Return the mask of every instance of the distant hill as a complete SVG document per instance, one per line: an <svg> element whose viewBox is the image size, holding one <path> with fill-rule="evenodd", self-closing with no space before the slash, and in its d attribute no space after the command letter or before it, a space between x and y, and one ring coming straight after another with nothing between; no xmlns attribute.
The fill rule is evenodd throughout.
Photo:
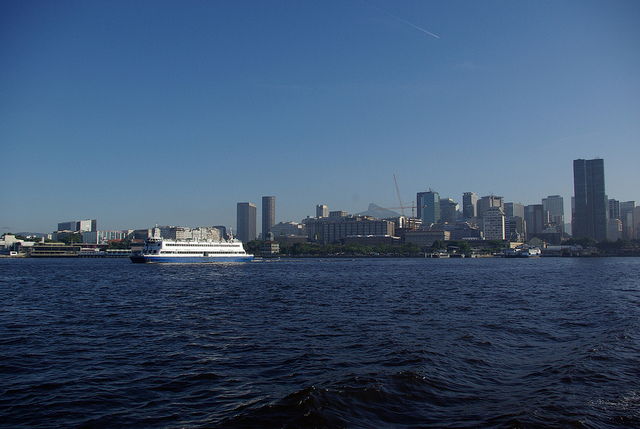
<svg viewBox="0 0 640 429"><path fill-rule="evenodd" d="M42 237L47 237L47 234L45 233L31 232L18 232L14 234L27 237L25 236L33 236Z"/></svg>
<svg viewBox="0 0 640 429"><path fill-rule="evenodd" d="M381 207L373 203L370 203L367 210L363 212L357 213L355 214L358 215L365 216L369 216L381 219L395 217L399 217L400 214L391 210Z"/></svg>

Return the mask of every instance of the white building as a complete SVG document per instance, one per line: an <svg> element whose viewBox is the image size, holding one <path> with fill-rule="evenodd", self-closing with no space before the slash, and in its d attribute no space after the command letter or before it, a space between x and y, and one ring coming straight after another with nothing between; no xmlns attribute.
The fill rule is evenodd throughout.
<svg viewBox="0 0 640 429"><path fill-rule="evenodd" d="M194 228L177 226L162 226L158 228L154 228L153 237L160 237L173 240L212 240L216 241L221 239L223 236L223 231L215 227L198 227Z"/></svg>
<svg viewBox="0 0 640 429"><path fill-rule="evenodd" d="M483 220L483 228L485 240L505 240L505 215L503 209L498 206L488 208L484 211Z"/></svg>
<svg viewBox="0 0 640 429"><path fill-rule="evenodd" d="M293 222L281 222L271 227L271 231L275 237L284 236L306 236L306 228L304 224Z"/></svg>
<svg viewBox="0 0 640 429"><path fill-rule="evenodd" d="M616 241L622 238L623 230L623 225L621 220L614 218L608 220L607 236L607 240L612 241Z"/></svg>
<svg viewBox="0 0 640 429"><path fill-rule="evenodd" d="M106 244L110 241L115 240L122 240L126 238L128 234L128 231L116 230L111 231L88 231L82 232L82 237L83 243L90 244Z"/></svg>
<svg viewBox="0 0 640 429"><path fill-rule="evenodd" d="M317 218L321 218L328 217L329 215L329 210L328 206L323 204L320 204L316 206L316 216Z"/></svg>

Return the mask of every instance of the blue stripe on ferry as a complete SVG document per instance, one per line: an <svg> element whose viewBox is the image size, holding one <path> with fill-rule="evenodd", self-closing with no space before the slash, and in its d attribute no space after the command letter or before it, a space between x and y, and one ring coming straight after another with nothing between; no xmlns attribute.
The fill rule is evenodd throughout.
<svg viewBox="0 0 640 429"><path fill-rule="evenodd" d="M164 256L151 256L145 255L143 257L146 262L153 263L199 263L222 262L247 262L252 260L253 256L229 257L201 257L193 256L186 257Z"/></svg>

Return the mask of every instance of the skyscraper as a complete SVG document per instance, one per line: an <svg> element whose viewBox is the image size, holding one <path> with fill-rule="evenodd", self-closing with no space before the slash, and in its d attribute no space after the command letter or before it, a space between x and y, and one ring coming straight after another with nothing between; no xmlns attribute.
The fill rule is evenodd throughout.
<svg viewBox="0 0 640 429"><path fill-rule="evenodd" d="M465 220L471 219L477 217L477 209L478 195L473 192L465 192L463 195L463 216Z"/></svg>
<svg viewBox="0 0 640 429"><path fill-rule="evenodd" d="M321 218L328 217L329 215L329 210L328 206L324 204L321 204L316 206L316 216L317 218Z"/></svg>
<svg viewBox="0 0 640 429"><path fill-rule="evenodd" d="M608 202L605 191L604 166L604 161L601 159L586 160L582 159L573 160L574 182L575 212L574 224L572 227L572 233L575 238L589 238L599 241L605 240L607 231L607 222Z"/></svg>
<svg viewBox="0 0 640 429"><path fill-rule="evenodd" d="M421 218L425 226L429 224L440 222L440 198L438 192L431 191L421 192L417 193L417 201L418 217Z"/></svg>
<svg viewBox="0 0 640 429"><path fill-rule="evenodd" d="M503 209L499 206L493 206L485 211L483 219L483 224L484 238L487 240L505 240L505 217Z"/></svg>
<svg viewBox="0 0 640 429"><path fill-rule="evenodd" d="M525 216L527 239L530 239L543 232L545 223L544 209L542 204L534 204L525 206Z"/></svg>
<svg viewBox="0 0 640 429"><path fill-rule="evenodd" d="M248 202L237 203L237 237L244 243L251 241L256 239L256 205Z"/></svg>
<svg viewBox="0 0 640 429"><path fill-rule="evenodd" d="M499 207L504 209L503 199L504 198L500 196L491 195L487 196L483 196L478 202L477 207L477 216L482 219L485 211L492 207Z"/></svg>
<svg viewBox="0 0 640 429"><path fill-rule="evenodd" d="M505 234L507 240L514 241L522 241L525 239L526 235L525 208L524 204L512 202L504 203L505 219Z"/></svg>
<svg viewBox="0 0 640 429"><path fill-rule="evenodd" d="M524 219L524 205L520 203L510 202L508 202L504 204L504 206L505 216L509 218L510 217L519 217L523 219Z"/></svg>
<svg viewBox="0 0 640 429"><path fill-rule="evenodd" d="M275 225L275 196L262 196L262 239L265 240L267 239L267 235L270 231L272 226Z"/></svg>
<svg viewBox="0 0 640 429"><path fill-rule="evenodd" d="M609 217L611 219L620 219L620 201L615 199L608 199L608 203Z"/></svg>
<svg viewBox="0 0 640 429"><path fill-rule="evenodd" d="M455 223L457 218L458 210L458 205L455 201L450 198L440 198L440 222L445 223Z"/></svg>
<svg viewBox="0 0 640 429"><path fill-rule="evenodd" d="M560 233L564 232L564 204L563 197L558 195L552 195L542 199L543 210L548 214L548 221L553 224Z"/></svg>
<svg viewBox="0 0 640 429"><path fill-rule="evenodd" d="M622 221L623 231L622 238L629 240L635 238L634 225L634 217L635 201L627 201L625 202L620 202L620 220Z"/></svg>

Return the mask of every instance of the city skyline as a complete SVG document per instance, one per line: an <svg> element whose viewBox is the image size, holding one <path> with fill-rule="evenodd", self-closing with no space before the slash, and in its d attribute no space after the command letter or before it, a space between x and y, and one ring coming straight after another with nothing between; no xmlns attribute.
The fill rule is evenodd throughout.
<svg viewBox="0 0 640 429"><path fill-rule="evenodd" d="M574 184L569 166L573 159L606 158L608 198L640 201L640 120L640 30L635 19L640 13L638 1L561 2L556 4L487 2L459 4L431 2L373 0L369 2L254 2L176 4L169 2L8 3L0 19L0 57L7 66L0 69L0 134L4 157L0 232L49 231L61 219L98 218L102 229L137 228L152 225L235 225L234 207L239 200L258 203L262 195L278 196L277 221L313 216L317 203L356 214L372 202L388 207L398 206L392 175L397 175L402 202L414 201L416 193L430 189L461 204L463 192L502 195L505 200L537 205L547 195L562 195L567 214Z"/></svg>
<svg viewBox="0 0 640 429"><path fill-rule="evenodd" d="M235 228L237 234L241 227L239 223L240 216L245 217L244 210L244 206L249 205L254 212L248 221L251 226L247 226L252 231L247 234L251 237L260 235L264 226L265 204L269 206L267 212L273 214L268 221L274 224L282 222L297 221L301 221L306 218L318 217L318 205L306 210L311 213L299 218L284 218L275 216L276 209L275 204L276 196L263 196L255 199L262 201L260 221L257 217L257 205L251 198L246 202L235 202L236 208L233 214L235 221L224 225L233 229ZM542 207L549 198L560 198L564 211L564 219L563 226L571 223L571 200L574 196L573 194L565 198L561 195L547 195L534 202L528 203L523 203L517 198L511 199L492 193L486 195L471 191L465 191L456 198L452 198L458 205L458 211L461 215L465 214L463 205L465 194L469 193L478 194L478 199L476 203L480 208L478 212L481 219L483 199L489 198L488 208L492 206L491 199L499 199L503 204L512 204L521 205L525 208L534 205ZM420 218L420 209L417 202L420 196L433 193L438 196L438 202L442 202L444 198L451 198L451 195L440 195L436 190L429 187L429 191L422 191L418 192L414 200L402 199L405 210L407 216L410 216L412 203L417 218ZM156 223L150 224L109 228L105 227L100 230L120 230L144 228L161 225L169 225L195 227L215 225L215 220L211 223L205 224L187 224L183 222ZM50 232L52 228L39 230L33 229L15 229L11 230L5 226L3 231L0 231L0 235L6 232L34 232L41 233ZM333 207L323 201L322 206L326 207L330 211L336 210L343 211L350 214L356 213L362 210L344 210L343 208ZM402 212L400 208L391 204L388 206L399 214ZM61 230L60 225L71 222L64 222L54 221L52 225L58 224L58 230ZM610 197L607 203L607 213L609 213L609 201L615 200ZM620 204L628 200L622 199L618 199ZM243 207L242 211L242 215L239 214L241 205ZM603 161L599 158L589 161ZM581 160L573 160L574 164ZM262 225L259 231L256 227ZM605 177L610 173L605 172Z"/></svg>

